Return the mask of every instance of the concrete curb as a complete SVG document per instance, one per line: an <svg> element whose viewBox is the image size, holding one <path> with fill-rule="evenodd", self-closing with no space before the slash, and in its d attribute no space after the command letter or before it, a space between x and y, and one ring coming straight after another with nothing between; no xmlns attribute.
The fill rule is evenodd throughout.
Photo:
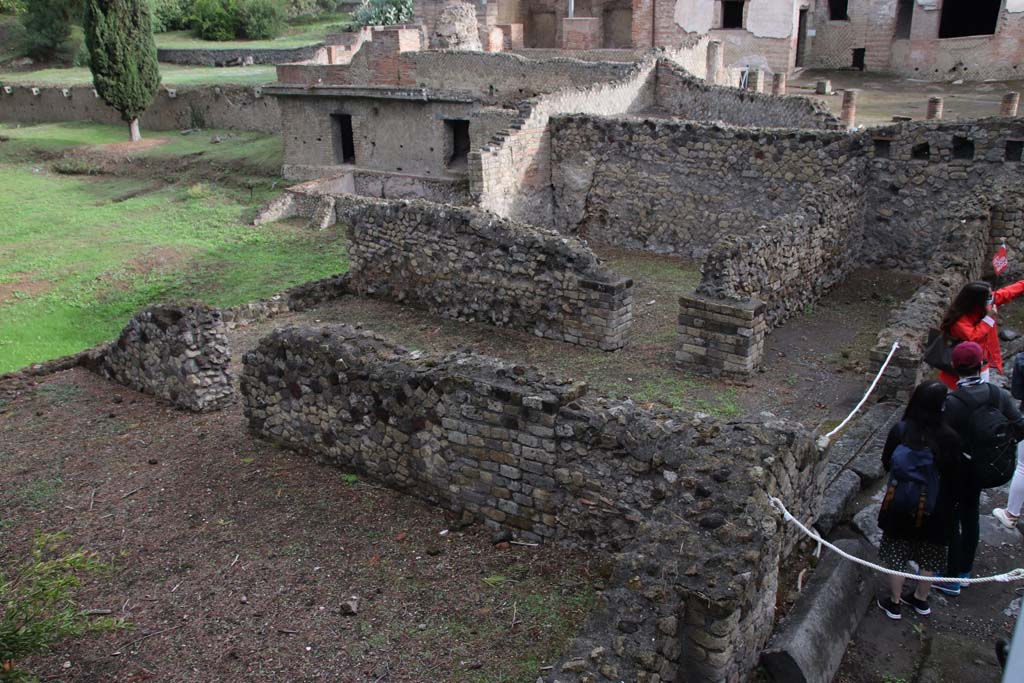
<svg viewBox="0 0 1024 683"><path fill-rule="evenodd" d="M793 609L777 628L762 655L761 661L774 681L781 683L830 683L838 669L850 640L873 597L871 571L825 550L825 555ZM868 544L858 539L845 539L836 542L837 547L857 556L873 560L874 552Z"/></svg>

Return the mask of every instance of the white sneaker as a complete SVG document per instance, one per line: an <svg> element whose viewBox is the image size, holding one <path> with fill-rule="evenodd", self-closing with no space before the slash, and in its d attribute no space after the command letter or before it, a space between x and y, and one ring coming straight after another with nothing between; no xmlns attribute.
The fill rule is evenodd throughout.
<svg viewBox="0 0 1024 683"><path fill-rule="evenodd" d="M1014 529L1017 527L1019 516L1008 512L1006 509L1000 508L996 508L991 512L1003 526L1009 529Z"/></svg>

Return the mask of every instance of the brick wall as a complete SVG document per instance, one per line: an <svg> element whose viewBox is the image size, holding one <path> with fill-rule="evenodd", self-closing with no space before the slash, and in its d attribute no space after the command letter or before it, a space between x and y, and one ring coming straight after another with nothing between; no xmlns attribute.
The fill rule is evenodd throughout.
<svg viewBox="0 0 1024 683"><path fill-rule="evenodd" d="M550 231L519 224L473 208L440 205L422 201L383 202L341 194L335 198L338 220L348 225L350 268L353 288L359 292L425 307L445 318L476 321L528 330L537 336L608 350L623 347L632 319L632 282L602 267L596 256L581 243Z"/></svg>
<svg viewBox="0 0 1024 683"><path fill-rule="evenodd" d="M542 674L543 680L576 683L604 678L633 681L738 681L746 678L771 630L780 562L794 538L768 506L767 495L782 495L802 518L812 517L820 494L820 462L809 435L799 426L780 421L725 423L667 410L644 411L632 403L587 397L585 385L542 375L535 370L475 355L423 356L356 329L341 325L318 328L286 328L275 331L245 357L242 392L248 426L257 434L443 506L463 516L530 540L553 540L589 549L608 558L612 569L599 607L553 669Z"/></svg>

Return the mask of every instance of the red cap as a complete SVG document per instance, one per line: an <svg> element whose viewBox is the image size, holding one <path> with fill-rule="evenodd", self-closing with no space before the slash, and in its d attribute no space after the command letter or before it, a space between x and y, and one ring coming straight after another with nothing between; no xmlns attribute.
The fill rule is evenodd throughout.
<svg viewBox="0 0 1024 683"><path fill-rule="evenodd" d="M984 360L984 352L981 346L975 342L967 341L969 342L963 342L955 346L952 351L952 365L956 368L966 369L981 366Z"/></svg>

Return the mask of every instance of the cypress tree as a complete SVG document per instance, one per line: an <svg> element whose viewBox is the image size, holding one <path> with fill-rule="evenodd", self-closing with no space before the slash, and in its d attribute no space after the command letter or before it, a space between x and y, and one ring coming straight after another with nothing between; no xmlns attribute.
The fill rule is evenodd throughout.
<svg viewBox="0 0 1024 683"><path fill-rule="evenodd" d="M120 113L123 120L129 123L132 142L141 139L138 118L152 102L160 83L155 43L153 38L148 0L87 0L84 24L86 43L90 56L90 66L96 91L107 104Z"/></svg>

